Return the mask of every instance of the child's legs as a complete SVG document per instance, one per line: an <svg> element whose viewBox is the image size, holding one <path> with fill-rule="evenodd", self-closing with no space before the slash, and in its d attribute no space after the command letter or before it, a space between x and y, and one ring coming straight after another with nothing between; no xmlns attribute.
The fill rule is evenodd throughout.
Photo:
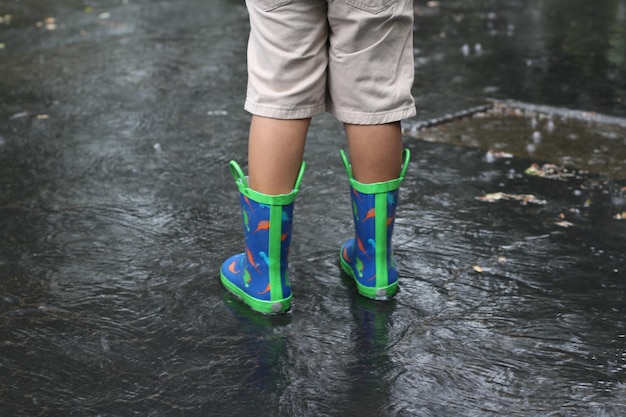
<svg viewBox="0 0 626 417"><path fill-rule="evenodd" d="M398 178L402 163L402 141L400 120L416 114L414 100L411 93L414 76L413 49L413 0L364 1L339 0L329 4L329 23L331 30L329 52L329 69L328 86L330 98L329 111L344 123L349 149L352 171L356 180L362 183L384 182Z"/></svg>
<svg viewBox="0 0 626 417"><path fill-rule="evenodd" d="M302 161L305 140L311 117L324 111L326 107L326 82L328 29L326 0L295 0L291 1L259 0L246 0L251 27L248 49L248 84L245 109L253 114L249 137L249 184L251 188L262 193L272 195L291 193Z"/></svg>
<svg viewBox="0 0 626 417"><path fill-rule="evenodd" d="M292 192L302 161L306 136L311 119L298 119L292 120L274 119L257 116L253 116L251 121L248 148L248 162L249 185L253 190L270 195L287 194Z"/></svg>
<svg viewBox="0 0 626 417"><path fill-rule="evenodd" d="M348 142L350 161L354 178L358 181L365 184L388 181L398 178L401 169L403 148L400 122L376 125L364 125L344 124Z"/></svg>

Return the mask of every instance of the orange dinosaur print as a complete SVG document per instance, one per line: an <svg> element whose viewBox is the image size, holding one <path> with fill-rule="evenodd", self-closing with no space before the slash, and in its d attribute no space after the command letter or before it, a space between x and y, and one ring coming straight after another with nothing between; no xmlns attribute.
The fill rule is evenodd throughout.
<svg viewBox="0 0 626 417"><path fill-rule="evenodd" d="M246 203L250 208L253 213L254 211L254 209L248 197L247 196L243 196L244 200Z"/></svg>
<svg viewBox="0 0 626 417"><path fill-rule="evenodd" d="M394 221L394 217L388 217L387 220L387 226L391 225Z"/></svg>
<svg viewBox="0 0 626 417"><path fill-rule="evenodd" d="M376 279L376 274L375 274L370 278L366 280L368 281L372 281Z"/></svg>
<svg viewBox="0 0 626 417"><path fill-rule="evenodd" d="M287 233L285 233L281 235L281 241L285 241L288 238L289 234Z"/></svg>
<svg viewBox="0 0 626 417"><path fill-rule="evenodd" d="M261 230L269 230L270 224L271 223L267 220L261 220L258 224L256 230L252 233L256 233L260 231Z"/></svg>
<svg viewBox="0 0 626 417"><path fill-rule="evenodd" d="M270 285L269 282L265 290L261 292L257 292L257 294L261 295L265 294L269 292L271 288L270 289Z"/></svg>
<svg viewBox="0 0 626 417"><path fill-rule="evenodd" d="M228 267L229 272L234 273L232 274L237 274L241 271L239 270L238 272L235 268L237 261L233 261Z"/></svg>
<svg viewBox="0 0 626 417"><path fill-rule="evenodd" d="M259 269L258 269L256 264L255 264L253 256L251 252L247 247L246 250L246 251L248 262L253 266L257 273L260 273Z"/></svg>
<svg viewBox="0 0 626 417"><path fill-rule="evenodd" d="M367 213L363 220L363 222L369 219L370 218L375 218L376 213L375 208L371 208Z"/></svg>
<svg viewBox="0 0 626 417"><path fill-rule="evenodd" d="M357 241L357 245L360 251L365 254L368 259L370 259L369 255L368 255L360 238L358 236L356 237Z"/></svg>
<svg viewBox="0 0 626 417"><path fill-rule="evenodd" d="M344 245L343 253L343 257L345 261L350 262L351 262L351 261L348 255L347 247L345 246Z"/></svg>
<svg viewBox="0 0 626 417"><path fill-rule="evenodd" d="M360 202L362 201L360 196L356 190L356 189L353 188L352 191L358 201Z"/></svg>

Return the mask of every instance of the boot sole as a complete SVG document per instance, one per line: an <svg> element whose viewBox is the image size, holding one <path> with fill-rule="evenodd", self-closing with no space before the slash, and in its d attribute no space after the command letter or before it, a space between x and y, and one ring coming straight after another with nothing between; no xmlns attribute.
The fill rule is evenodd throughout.
<svg viewBox="0 0 626 417"><path fill-rule="evenodd" d="M290 309L290 303L292 296L281 300L271 301L260 300L253 297L246 293L240 288L231 282L220 272L220 280L223 286L231 293L253 310L266 315L274 315L287 313Z"/></svg>
<svg viewBox="0 0 626 417"><path fill-rule="evenodd" d="M356 284L359 294L367 298L380 301L390 300L396 293L398 288L398 281L386 287L369 287L362 284L358 281L354 272L348 263L342 257L343 248L341 249L339 259L342 270L353 279Z"/></svg>

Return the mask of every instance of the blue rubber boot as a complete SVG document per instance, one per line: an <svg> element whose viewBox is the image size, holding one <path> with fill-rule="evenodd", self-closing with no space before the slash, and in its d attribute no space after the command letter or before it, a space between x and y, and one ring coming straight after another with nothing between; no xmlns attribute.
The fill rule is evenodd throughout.
<svg viewBox="0 0 626 417"><path fill-rule="evenodd" d="M260 193L249 188L247 180L236 161L230 161L231 172L240 192L241 207L244 229L245 252L226 259L221 268L220 279L225 288L239 298L254 310L266 314L274 314L283 313L289 310L292 296L290 283L288 277L288 254L292 232L292 220L294 203L304 171L305 163L302 163L293 191L288 194L272 196Z"/></svg>
<svg viewBox="0 0 626 417"><path fill-rule="evenodd" d="M396 293L398 286L398 270L394 259L392 247L392 238L399 188L404 178L410 158L410 151L406 148L403 154L404 162L399 178L389 181L370 184L363 184L354 179L348 159L343 151L340 152L350 182L355 232L355 238L349 240L342 246L340 254L340 264L343 270L355 280L359 294L369 298L379 300L385 300L390 298Z"/></svg>

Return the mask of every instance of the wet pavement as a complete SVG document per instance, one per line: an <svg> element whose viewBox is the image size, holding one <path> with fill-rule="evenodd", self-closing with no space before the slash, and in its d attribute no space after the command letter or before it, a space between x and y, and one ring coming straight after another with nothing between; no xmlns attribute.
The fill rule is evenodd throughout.
<svg viewBox="0 0 626 417"><path fill-rule="evenodd" d="M626 176L625 172L626 64L626 0L416 2L415 40L417 117L403 124L413 159L403 186L395 232L396 254L401 273L401 290L391 303L363 300L338 266L338 247L352 232L348 187L337 150L345 146L341 126L326 114L313 121L306 152L308 168L297 202L290 267L294 294L293 312L280 318L255 315L227 294L218 281L218 269L224 258L242 249L237 193L226 164L233 158L245 164L248 115L242 110L245 87L246 10L239 0L0 1L0 415L13 416L504 416L622 416L626 414Z"/></svg>

